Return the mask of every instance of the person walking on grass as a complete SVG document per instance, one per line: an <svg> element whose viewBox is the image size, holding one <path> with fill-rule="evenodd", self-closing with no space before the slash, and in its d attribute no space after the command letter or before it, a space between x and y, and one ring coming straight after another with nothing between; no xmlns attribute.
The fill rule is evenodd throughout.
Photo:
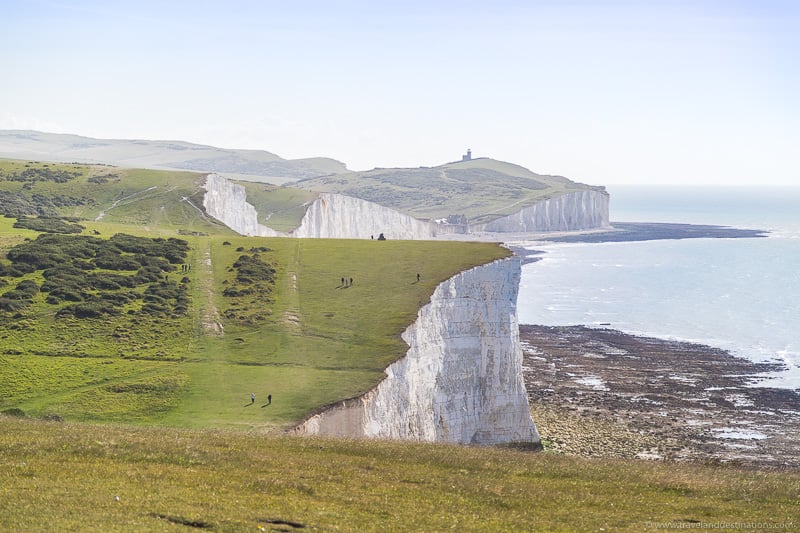
<svg viewBox="0 0 800 533"><path fill-rule="evenodd" d="M253 391L250 396L251 398L251 405L255 403L255 394Z"/></svg>

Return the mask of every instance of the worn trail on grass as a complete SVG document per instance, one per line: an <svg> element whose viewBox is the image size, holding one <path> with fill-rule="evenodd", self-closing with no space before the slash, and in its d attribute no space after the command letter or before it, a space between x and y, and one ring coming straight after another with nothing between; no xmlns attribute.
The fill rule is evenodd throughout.
<svg viewBox="0 0 800 533"><path fill-rule="evenodd" d="M214 337L220 337L224 336L224 328L217 308L214 302L214 281L212 257L211 242L205 239L203 252L198 255L198 259L197 263L198 267L197 281L206 297L201 313L204 334Z"/></svg>

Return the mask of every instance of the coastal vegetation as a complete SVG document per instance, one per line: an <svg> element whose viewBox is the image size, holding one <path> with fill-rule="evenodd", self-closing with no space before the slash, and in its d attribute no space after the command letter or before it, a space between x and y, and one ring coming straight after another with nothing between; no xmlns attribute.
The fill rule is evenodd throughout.
<svg viewBox="0 0 800 533"><path fill-rule="evenodd" d="M0 160L7 174L44 167L71 177L68 183L36 181L34 192L50 199L68 189L85 200L79 208L63 204L50 218L42 216L13 217L4 212L8 206L0 203L0 267L0 380L9 386L0 398L0 409L18 409L31 416L53 416L71 420L214 428L281 430L327 404L364 393L383 378L385 367L408 350L400 336L438 284L461 270L506 256L511 252L494 244L480 243L269 239L240 237L210 220L196 206L202 204L199 176L193 174ZM275 400L269 408L241 408L252 391L261 400L271 393ZM80 233L55 232L61 222L81 226ZM39 192L46 183L57 188Z"/></svg>
<svg viewBox="0 0 800 533"><path fill-rule="evenodd" d="M0 299L0 530L171 530L187 527L212 530L353 531L415 530L514 531L551 530L635 530L667 523L690 527L705 523L791 523L800 504L800 476L795 472L767 472L727 466L582 459L551 452L380 441L331 440L287 435L284 431L318 408L364 393L382 379L385 367L408 349L399 336L441 282L466 269L509 256L507 249L488 243L242 238L203 214L200 174L0 159ZM305 196L289 196L274 212L284 212L287 227Z"/></svg>
<svg viewBox="0 0 800 533"><path fill-rule="evenodd" d="M169 531L187 527L217 531L636 531L661 528L730 528L747 529L796 527L800 474L744 470L726 466L576 458L546 452L534 453L509 449L379 441L355 441L245 433L35 421L0 415L0 530Z"/></svg>
<svg viewBox="0 0 800 533"><path fill-rule="evenodd" d="M313 191L337 193L377 203L420 219L444 219L451 217L474 224L484 223L514 213L543 200L571 192L593 189L589 186L571 181L563 177L537 174L520 166L487 158L480 158L437 166L402 169L378 169L310 178L295 182L290 186Z"/></svg>

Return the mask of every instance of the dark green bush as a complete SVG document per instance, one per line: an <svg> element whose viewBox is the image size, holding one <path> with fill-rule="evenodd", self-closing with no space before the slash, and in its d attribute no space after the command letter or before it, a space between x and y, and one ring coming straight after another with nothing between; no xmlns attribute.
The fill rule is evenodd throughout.
<svg viewBox="0 0 800 533"><path fill-rule="evenodd" d="M29 300L13 299L9 299L3 296L4 297L0 297L0 310L8 312L15 312L23 310L31 305L32 302Z"/></svg>
<svg viewBox="0 0 800 533"><path fill-rule="evenodd" d="M20 217L13 226L15 228L28 229L41 232L60 234L75 234L80 233L86 228L78 224L70 223L58 218L41 216L37 218Z"/></svg>
<svg viewBox="0 0 800 533"><path fill-rule="evenodd" d="M95 258L94 263L98 268L121 271L134 271L139 269L142 265L135 257L128 255L124 255L115 251L109 250L103 252Z"/></svg>
<svg viewBox="0 0 800 533"><path fill-rule="evenodd" d="M73 288L58 287L50 291L46 300L47 303L54 304L58 304L63 301L80 302L84 301L84 294L80 291Z"/></svg>
<svg viewBox="0 0 800 533"><path fill-rule="evenodd" d="M270 265L262 260L258 254L251 256L243 255L239 257L233 266L237 271L237 280L246 283L251 283L254 281L274 281L274 277L276 270Z"/></svg>
<svg viewBox="0 0 800 533"><path fill-rule="evenodd" d="M239 297L249 295L255 293L255 289L250 287L228 287L223 291L223 295L227 297Z"/></svg>
<svg viewBox="0 0 800 533"><path fill-rule="evenodd" d="M46 302L52 306L72 302L57 312L58 317L96 318L121 312L119 308L138 298L144 298L145 302L141 312L169 316L187 314L190 303L187 288L188 278L184 277L180 284L168 279L164 273L176 270L174 263L184 263L189 243L180 239L154 239L118 234L107 240L88 236L70 236L55 234L44 234L14 247L6 254L12 264L0 263L0 276L21 275L41 270L44 281L41 287L31 280L22 281L13 289L3 294L1 310L16 312L30 305L32 299L39 290L48 293ZM142 286L144 294L131 290Z"/></svg>
<svg viewBox="0 0 800 533"><path fill-rule="evenodd" d="M56 317L60 318L71 315L77 318L95 318L107 315L116 315L120 313L112 304L105 302L85 302L66 306L57 312Z"/></svg>

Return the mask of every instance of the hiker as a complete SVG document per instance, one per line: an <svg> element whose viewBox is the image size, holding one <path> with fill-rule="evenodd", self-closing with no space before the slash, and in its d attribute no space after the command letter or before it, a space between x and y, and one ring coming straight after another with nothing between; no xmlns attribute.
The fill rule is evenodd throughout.
<svg viewBox="0 0 800 533"><path fill-rule="evenodd" d="M353 278L351 278L353 277L349 278L349 285L352 286L353 282Z"/></svg>
<svg viewBox="0 0 800 533"><path fill-rule="evenodd" d="M268 404L271 404L272 400L272 397L270 393L267 398L268 398Z"/></svg>
<svg viewBox="0 0 800 533"><path fill-rule="evenodd" d="M420 280L420 275L418 272L416 275L417 282L421 281Z"/></svg>
<svg viewBox="0 0 800 533"><path fill-rule="evenodd" d="M345 279L343 276L341 279L341 286L345 286Z"/></svg>
<svg viewBox="0 0 800 533"><path fill-rule="evenodd" d="M255 393L253 393L255 392L251 393L251 405L254 404L255 400Z"/></svg>

